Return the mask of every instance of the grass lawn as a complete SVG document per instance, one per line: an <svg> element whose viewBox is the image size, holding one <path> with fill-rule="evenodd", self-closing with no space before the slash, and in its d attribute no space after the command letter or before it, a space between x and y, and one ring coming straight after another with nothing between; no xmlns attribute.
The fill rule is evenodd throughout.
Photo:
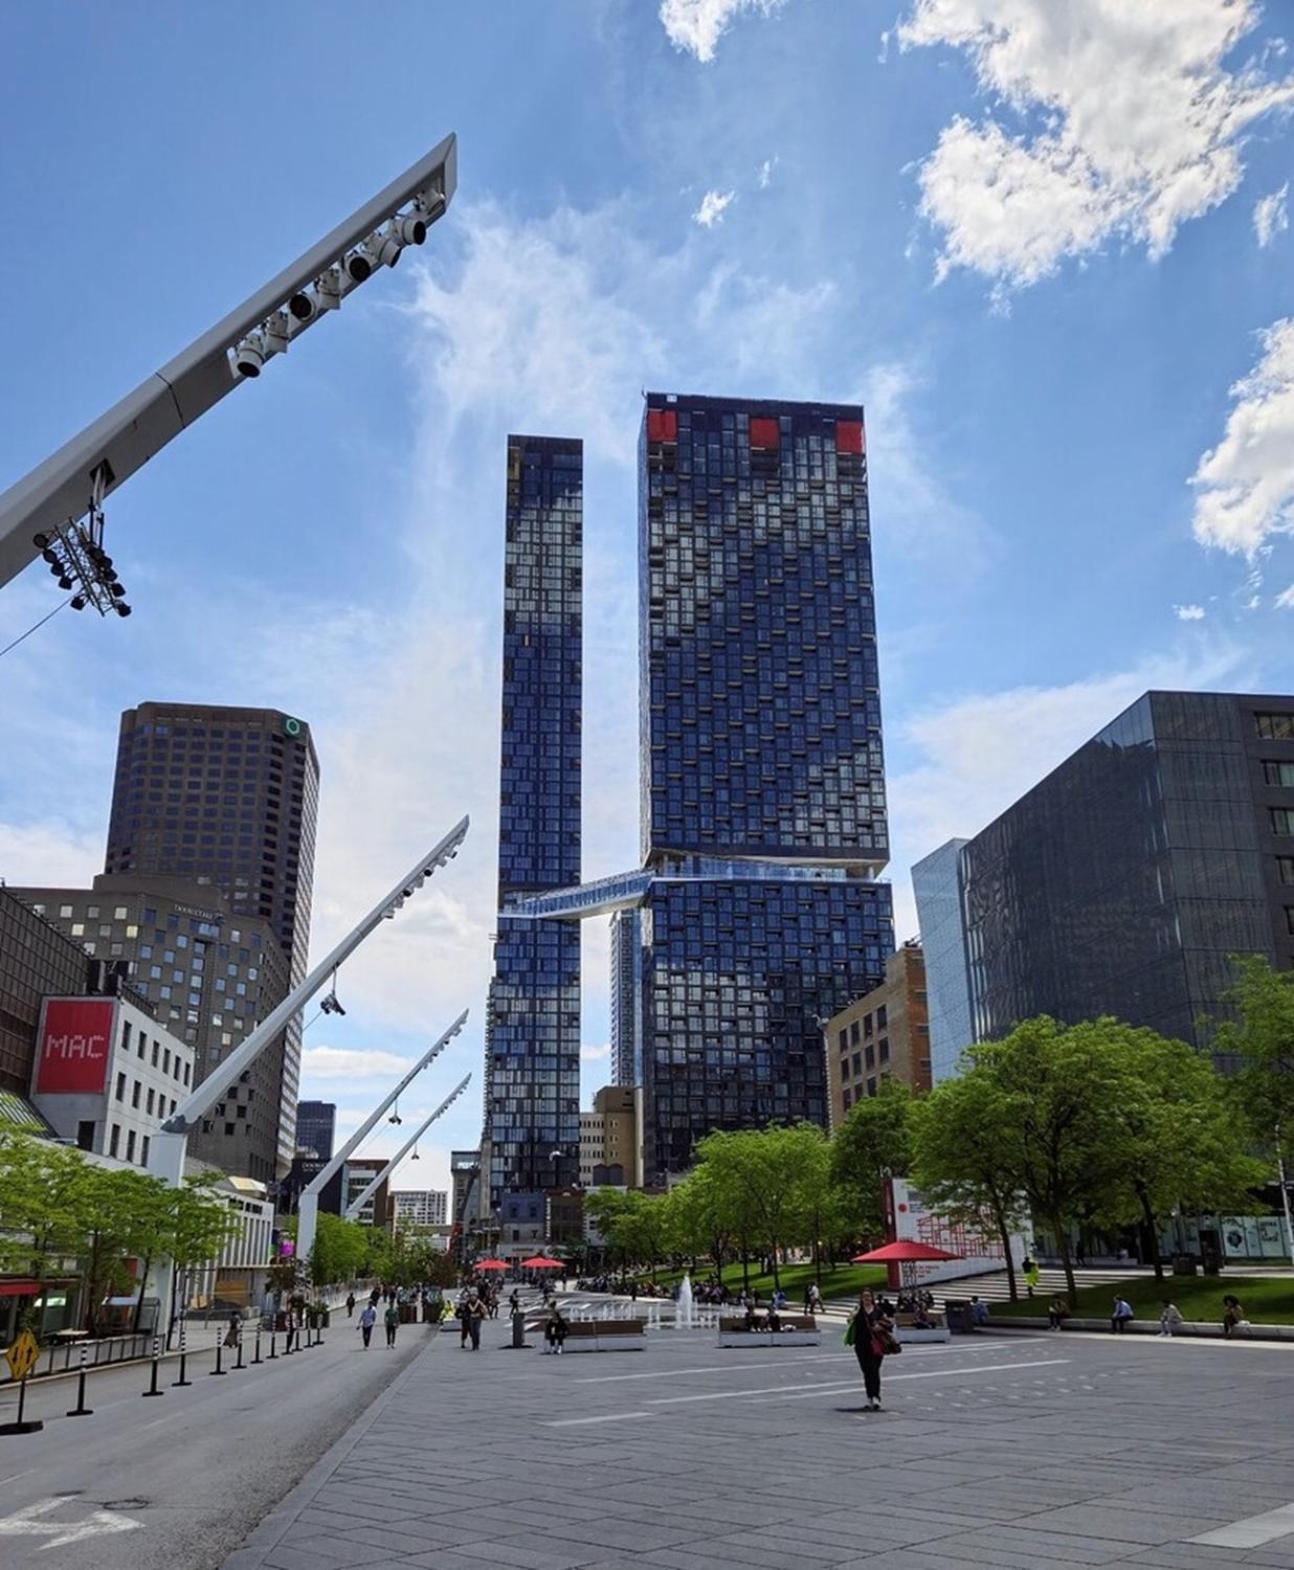
<svg viewBox="0 0 1294 1570"><path fill-rule="evenodd" d="M1175 1303L1185 1320L1221 1323L1223 1294L1237 1296L1249 1320L1255 1323L1294 1324L1294 1279L1251 1277L1224 1272L1220 1277L1167 1277L1161 1288L1152 1278L1138 1277L1096 1287L1079 1288L1077 1317L1108 1318L1115 1292L1127 1299L1138 1319L1157 1320L1165 1294ZM1018 1304L994 1303L989 1306L993 1316L1045 1315L1050 1296L1041 1292L1031 1300L1022 1299Z"/></svg>
<svg viewBox="0 0 1294 1570"><path fill-rule="evenodd" d="M884 1265L842 1265L832 1269L823 1267L821 1287L824 1298L856 1296L864 1286L884 1285L887 1277ZM779 1269L780 1284L792 1302L802 1301L804 1292L815 1276L812 1263L782 1265ZM766 1297L774 1288L773 1276L763 1274L756 1263L752 1262L749 1279L752 1291ZM722 1278L731 1291L740 1292L744 1286L742 1269L740 1263L724 1267ZM672 1287L680 1278L681 1273L676 1271L659 1271L655 1277L658 1283ZM704 1264L695 1279L709 1281L714 1273Z"/></svg>

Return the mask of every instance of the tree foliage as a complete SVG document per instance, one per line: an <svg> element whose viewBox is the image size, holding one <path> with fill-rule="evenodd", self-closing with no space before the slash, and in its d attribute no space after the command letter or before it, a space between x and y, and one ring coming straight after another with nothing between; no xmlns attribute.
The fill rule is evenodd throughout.
<svg viewBox="0 0 1294 1570"><path fill-rule="evenodd" d="M848 1113L832 1141L832 1177L848 1195L854 1227L860 1234L880 1235L885 1230L884 1200L885 1180L891 1176L907 1176L912 1160L912 1093L906 1085L894 1080L883 1080L876 1095L860 1099Z"/></svg>

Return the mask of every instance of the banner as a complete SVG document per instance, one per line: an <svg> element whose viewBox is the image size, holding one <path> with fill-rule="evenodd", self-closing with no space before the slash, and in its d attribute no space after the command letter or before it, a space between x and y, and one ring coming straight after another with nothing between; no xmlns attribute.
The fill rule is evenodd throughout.
<svg viewBox="0 0 1294 1570"><path fill-rule="evenodd" d="M952 1261L910 1264L904 1267L908 1280L914 1284L948 1280L968 1275L1003 1270L1006 1262L1001 1239L991 1227L983 1228L953 1220L928 1207L921 1193L899 1177L889 1179L889 1219L892 1239L922 1242L956 1255ZM1022 1211L1011 1231L1012 1255L1017 1266L1028 1252Z"/></svg>
<svg viewBox="0 0 1294 1570"><path fill-rule="evenodd" d="M39 1094L57 1093L100 1094L104 1093L110 1056L116 1004L112 999L49 1000L45 1005L34 1090Z"/></svg>

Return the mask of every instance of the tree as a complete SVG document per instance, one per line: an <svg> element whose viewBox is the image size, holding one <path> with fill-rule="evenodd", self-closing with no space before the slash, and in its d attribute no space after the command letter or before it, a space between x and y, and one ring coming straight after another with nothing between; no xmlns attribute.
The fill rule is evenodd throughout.
<svg viewBox="0 0 1294 1570"><path fill-rule="evenodd" d="M958 1221L995 1232L1001 1243L1006 1262L1010 1300L1018 1301L1018 1288L1011 1248L1012 1223L1017 1217L1021 1179L1011 1125L1012 1107L998 1080L984 1069L972 1068L958 1077L941 1083L913 1107L913 1179L931 1205Z"/></svg>
<svg viewBox="0 0 1294 1570"><path fill-rule="evenodd" d="M217 1258L227 1242L238 1233L239 1225L226 1200L215 1191L221 1180L218 1174L209 1172L187 1179L177 1188L164 1187L160 1235L136 1240L135 1248L143 1254L145 1265L141 1278L140 1302L136 1305L135 1329L137 1327L148 1260L162 1255L170 1257L172 1274L172 1314L174 1318L188 1272Z"/></svg>
<svg viewBox="0 0 1294 1570"><path fill-rule="evenodd" d="M685 1180L670 1190L667 1199L667 1234L671 1248L690 1257L694 1261L699 1254L709 1254L716 1274L721 1276L724 1259L735 1237L736 1219L730 1198L714 1169L702 1164L694 1169Z"/></svg>
<svg viewBox="0 0 1294 1570"><path fill-rule="evenodd" d="M803 1138L801 1149L802 1161L796 1182L795 1199L797 1241L808 1243L812 1251L816 1280L820 1288L822 1281L822 1259L824 1243L833 1248L842 1235L850 1230L848 1220L851 1208L848 1193L834 1178L832 1144L815 1125L800 1124L811 1133Z"/></svg>
<svg viewBox="0 0 1294 1570"><path fill-rule="evenodd" d="M882 1081L877 1095L863 1098L850 1109L832 1141L832 1172L834 1180L847 1192L855 1227L862 1234L881 1235L885 1229L884 1192L888 1176L907 1176L912 1157L911 1127L912 1093L905 1084L891 1079Z"/></svg>
<svg viewBox="0 0 1294 1570"><path fill-rule="evenodd" d="M789 1126L772 1126L759 1130L711 1133L696 1144L696 1153L702 1169L709 1168L721 1191L734 1197L736 1214L748 1224L747 1236L757 1239L770 1252L774 1285L780 1285L779 1252L797 1239L797 1224L804 1216L806 1170L814 1160L810 1147L825 1145L825 1136L817 1125L803 1122Z"/></svg>
<svg viewBox="0 0 1294 1570"><path fill-rule="evenodd" d="M1236 1068L1232 1082L1235 1101L1252 1130L1260 1149L1271 1154L1278 1168L1288 1247L1294 1257L1294 1234L1291 1230L1286 1179L1294 1157L1294 972L1277 972L1263 956L1232 956L1238 979L1225 996L1236 1017L1217 1023L1211 1045L1215 1053L1230 1055Z"/></svg>

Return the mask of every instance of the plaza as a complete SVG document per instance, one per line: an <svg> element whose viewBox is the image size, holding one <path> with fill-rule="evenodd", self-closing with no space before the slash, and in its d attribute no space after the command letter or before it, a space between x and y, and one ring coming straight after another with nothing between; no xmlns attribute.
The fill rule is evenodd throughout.
<svg viewBox="0 0 1294 1570"><path fill-rule="evenodd" d="M642 1356L561 1358L507 1350L504 1325L487 1324L481 1354L461 1353L453 1329L441 1332L226 1563L223 1570L495 1570L504 1565L533 1570L688 1570L701 1565L844 1570L1037 1570L1038 1566L1133 1565L1162 1570L1214 1570L1230 1564L1294 1567L1294 1437L1288 1424L1294 1363L1282 1347L1028 1334L962 1337L945 1347L914 1347L886 1365L883 1413L864 1413L856 1363L831 1324L821 1349L755 1357L717 1349L708 1332L653 1332ZM1285 1506L1284 1519L1253 1521Z"/></svg>

